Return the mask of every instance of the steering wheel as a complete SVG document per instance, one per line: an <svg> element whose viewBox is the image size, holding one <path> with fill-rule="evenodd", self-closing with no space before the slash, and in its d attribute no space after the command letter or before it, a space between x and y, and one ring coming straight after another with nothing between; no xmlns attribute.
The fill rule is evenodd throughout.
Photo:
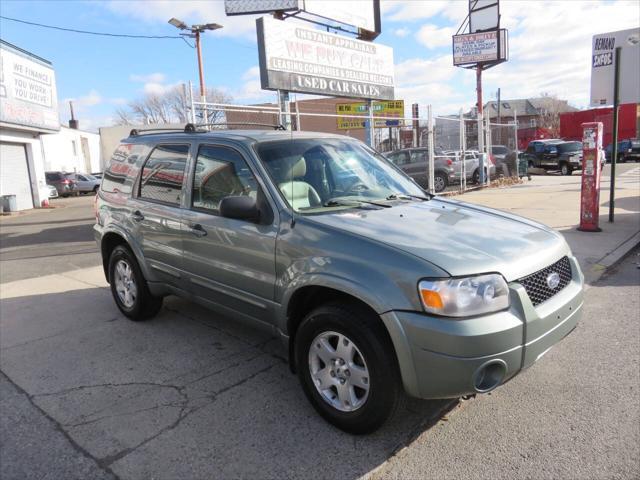
<svg viewBox="0 0 640 480"><path fill-rule="evenodd" d="M371 189L368 186L358 179L357 178L350 186L346 188L345 193L356 193Z"/></svg>

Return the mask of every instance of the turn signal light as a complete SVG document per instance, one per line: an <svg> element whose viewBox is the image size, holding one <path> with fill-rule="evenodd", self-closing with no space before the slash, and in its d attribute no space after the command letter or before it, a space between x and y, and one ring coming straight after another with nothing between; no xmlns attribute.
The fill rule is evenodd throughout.
<svg viewBox="0 0 640 480"><path fill-rule="evenodd" d="M438 292L429 290L422 289L420 291L424 305L436 310L440 310L444 308L444 304L440 295Z"/></svg>

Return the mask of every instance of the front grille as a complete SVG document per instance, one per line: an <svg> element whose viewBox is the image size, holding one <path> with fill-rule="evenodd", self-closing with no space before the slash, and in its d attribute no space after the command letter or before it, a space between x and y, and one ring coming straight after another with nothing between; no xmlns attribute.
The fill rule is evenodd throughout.
<svg viewBox="0 0 640 480"><path fill-rule="evenodd" d="M555 263L530 275L517 280L525 289L533 305L536 306L544 302L555 295L570 283L572 276L572 270L569 260L566 256ZM559 274L560 281L557 287L552 290L547 283L547 278L554 272Z"/></svg>

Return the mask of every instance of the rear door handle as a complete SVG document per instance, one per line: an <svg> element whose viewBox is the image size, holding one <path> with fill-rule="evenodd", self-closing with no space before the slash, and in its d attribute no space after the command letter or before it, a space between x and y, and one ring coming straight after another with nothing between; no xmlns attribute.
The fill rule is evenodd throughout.
<svg viewBox="0 0 640 480"><path fill-rule="evenodd" d="M201 224L194 224L193 226L192 224L190 229L191 233L198 237L202 237L207 235L207 231L203 228Z"/></svg>
<svg viewBox="0 0 640 480"><path fill-rule="evenodd" d="M138 210L136 210L132 215L131 217L134 221L139 222L145 219L144 215Z"/></svg>

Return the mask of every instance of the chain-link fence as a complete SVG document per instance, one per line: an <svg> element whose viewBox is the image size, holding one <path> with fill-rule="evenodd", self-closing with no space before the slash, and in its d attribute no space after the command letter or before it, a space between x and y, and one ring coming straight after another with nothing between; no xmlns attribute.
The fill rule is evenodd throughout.
<svg viewBox="0 0 640 480"><path fill-rule="evenodd" d="M251 129L271 129L279 125L289 130L328 133L349 136L369 144L415 180L427 191L438 194L455 194L489 185L493 182L504 183L506 178L516 179L526 174L526 164L523 170L519 164L515 123L491 123L487 120L482 123L480 143L478 139L478 119L461 111L458 115L433 116L429 105L413 110L422 113L414 117L404 115L404 103L395 101L373 103L334 98L317 98L256 105L240 105L205 103L191 101L190 117L195 124L209 124L207 128Z"/></svg>

